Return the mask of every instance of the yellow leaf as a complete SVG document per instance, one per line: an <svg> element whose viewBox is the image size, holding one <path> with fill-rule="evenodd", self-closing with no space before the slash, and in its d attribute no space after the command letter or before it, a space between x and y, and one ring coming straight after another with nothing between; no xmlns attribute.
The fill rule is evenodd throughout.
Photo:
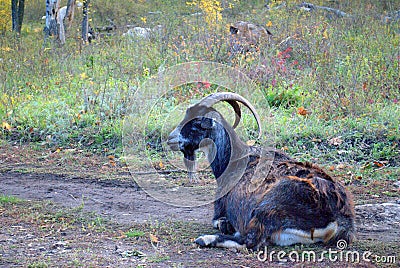
<svg viewBox="0 0 400 268"><path fill-rule="evenodd" d="M152 243L159 243L159 239L154 235L152 234L148 235L150 236L150 239Z"/></svg>
<svg viewBox="0 0 400 268"><path fill-rule="evenodd" d="M80 74L80 78L83 79L84 79L88 78L87 74L84 72Z"/></svg>
<svg viewBox="0 0 400 268"><path fill-rule="evenodd" d="M266 27L271 27L272 25L272 21L268 21L266 24Z"/></svg>
<svg viewBox="0 0 400 268"><path fill-rule="evenodd" d="M2 124L2 128L7 130L11 130L11 127L7 122L3 121Z"/></svg>
<svg viewBox="0 0 400 268"><path fill-rule="evenodd" d="M253 146L255 144L255 140L249 140L246 142L248 146Z"/></svg>
<svg viewBox="0 0 400 268"><path fill-rule="evenodd" d="M329 36L328 35L327 29L325 29L323 33L323 37L324 39L328 39Z"/></svg>

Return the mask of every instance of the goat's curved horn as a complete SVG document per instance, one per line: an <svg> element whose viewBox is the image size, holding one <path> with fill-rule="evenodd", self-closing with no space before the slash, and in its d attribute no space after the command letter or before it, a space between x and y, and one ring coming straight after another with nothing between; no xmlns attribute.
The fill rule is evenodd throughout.
<svg viewBox="0 0 400 268"><path fill-rule="evenodd" d="M246 99L238 94L229 92L220 92L209 95L200 101L199 105L203 105L207 107L211 107L215 104L221 101L225 101L227 102L234 108L236 116L234 126L233 124L234 129L237 126L239 122L241 117L241 113L239 105L236 103L238 102L242 103L244 105L248 108L249 108L256 120L259 132L258 133L258 138L260 138L262 130L261 129L261 124L259 116L252 104Z"/></svg>
<svg viewBox="0 0 400 268"><path fill-rule="evenodd" d="M232 100L227 100L227 102L231 105L234 110L235 114L235 121L233 125L234 130L238 125L240 121L241 117L241 110L239 105L236 101Z"/></svg>

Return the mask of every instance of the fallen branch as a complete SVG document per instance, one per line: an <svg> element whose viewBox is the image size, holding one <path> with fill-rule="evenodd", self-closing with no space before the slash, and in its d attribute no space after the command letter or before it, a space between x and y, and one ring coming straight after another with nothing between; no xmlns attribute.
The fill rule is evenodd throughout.
<svg viewBox="0 0 400 268"><path fill-rule="evenodd" d="M138 175L142 175L155 174L159 174L159 173L163 174L167 174L177 172L186 172L182 170L156 170L154 171L144 171L130 172L131 174Z"/></svg>
<svg viewBox="0 0 400 268"><path fill-rule="evenodd" d="M157 174L161 174L178 173L187 173L187 171L186 170L176 169L174 170L164 170L146 171L142 171L130 172L131 174L136 175L142 175ZM208 171L197 171L199 173L206 172Z"/></svg>
<svg viewBox="0 0 400 268"><path fill-rule="evenodd" d="M311 11L316 9L320 9L325 10L334 14L339 17L350 17L352 16L340 10L328 7L315 5L310 3L304 2L300 4L299 3L298 7L308 11Z"/></svg>

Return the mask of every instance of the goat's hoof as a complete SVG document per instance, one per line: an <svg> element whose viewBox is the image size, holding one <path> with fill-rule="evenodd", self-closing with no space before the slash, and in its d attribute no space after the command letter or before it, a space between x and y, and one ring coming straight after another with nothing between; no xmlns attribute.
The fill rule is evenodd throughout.
<svg viewBox="0 0 400 268"><path fill-rule="evenodd" d="M218 237L217 235L201 235L203 236L199 236L194 242L195 243L201 247L210 247L215 246L217 241Z"/></svg>

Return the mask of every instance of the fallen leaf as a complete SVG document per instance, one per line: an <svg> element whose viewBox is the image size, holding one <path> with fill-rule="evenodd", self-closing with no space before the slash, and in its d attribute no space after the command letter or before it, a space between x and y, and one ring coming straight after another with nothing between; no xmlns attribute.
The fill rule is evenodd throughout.
<svg viewBox="0 0 400 268"><path fill-rule="evenodd" d="M163 163L160 161L158 165L159 165L159 168L163 169L165 167Z"/></svg>
<svg viewBox="0 0 400 268"><path fill-rule="evenodd" d="M304 116L308 115L309 114L308 110L303 107L299 107L297 110L297 114Z"/></svg>
<svg viewBox="0 0 400 268"><path fill-rule="evenodd" d="M150 236L150 239L152 243L159 243L159 239L154 235L152 234L148 235Z"/></svg>
<svg viewBox="0 0 400 268"><path fill-rule="evenodd" d="M2 123L2 128L7 130L11 130L11 125L4 121Z"/></svg>
<svg viewBox="0 0 400 268"><path fill-rule="evenodd" d="M113 155L109 155L107 156L109 160L114 160L115 158L115 156Z"/></svg>
<svg viewBox="0 0 400 268"><path fill-rule="evenodd" d="M249 140L245 143L249 146L253 146L254 145L256 141L254 140Z"/></svg>
<svg viewBox="0 0 400 268"><path fill-rule="evenodd" d="M338 146L342 144L343 142L343 141L340 136L338 137L337 137L330 139L328 143L331 145Z"/></svg>
<svg viewBox="0 0 400 268"><path fill-rule="evenodd" d="M338 164L336 167L336 169L345 169L346 167L346 165L344 164Z"/></svg>
<svg viewBox="0 0 400 268"><path fill-rule="evenodd" d="M271 27L273 25L272 22L273 21L269 21L266 23L266 27Z"/></svg>
<svg viewBox="0 0 400 268"><path fill-rule="evenodd" d="M374 161L373 164L378 167L382 167L386 165L385 164L389 163L386 161Z"/></svg>

